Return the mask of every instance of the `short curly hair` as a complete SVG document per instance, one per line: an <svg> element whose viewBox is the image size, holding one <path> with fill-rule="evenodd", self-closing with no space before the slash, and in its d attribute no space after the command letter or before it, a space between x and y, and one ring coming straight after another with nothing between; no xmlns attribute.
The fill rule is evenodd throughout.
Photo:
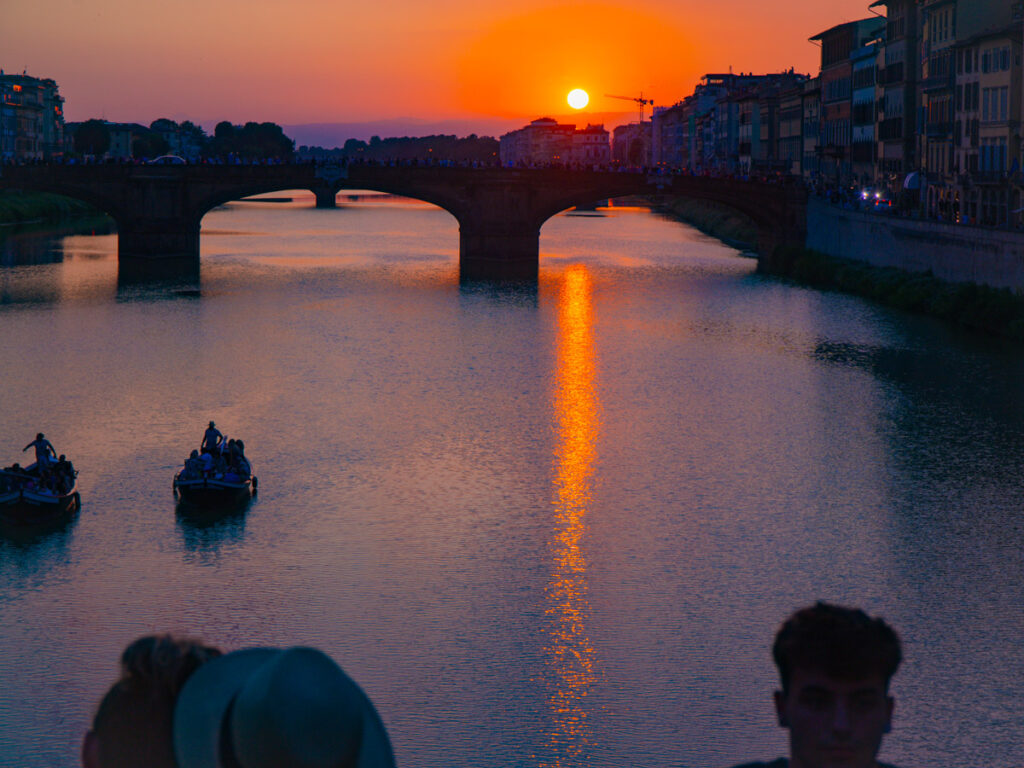
<svg viewBox="0 0 1024 768"><path fill-rule="evenodd" d="M813 606L799 610L786 620L776 635L772 650L772 654L780 675L783 692L787 693L794 668L814 669L834 678L848 680L880 673L887 688L902 659L900 641L895 631L880 618L871 618L862 610L834 605L819 601Z"/></svg>
<svg viewBox="0 0 1024 768"><path fill-rule="evenodd" d="M178 693L192 673L204 663L222 654L219 649L196 640L169 634L143 636L129 645L120 656L120 676L102 700L94 718L92 729L98 739L101 765L105 768L174 768L172 733L173 710Z"/></svg>

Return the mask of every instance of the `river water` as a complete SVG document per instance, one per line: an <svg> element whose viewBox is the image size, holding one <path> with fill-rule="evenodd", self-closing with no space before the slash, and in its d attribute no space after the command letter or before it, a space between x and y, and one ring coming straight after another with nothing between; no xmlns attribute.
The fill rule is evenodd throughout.
<svg viewBox="0 0 1024 768"><path fill-rule="evenodd" d="M1024 738L1024 521L1024 349L953 331L940 324L754 275L755 262L681 224L628 205L555 217L542 229L540 281L535 288L459 285L456 220L428 204L380 196L342 197L339 210L316 210L308 193L291 193L292 203L238 202L212 212L203 220L201 277L197 283L119 284L114 234L9 237L0 244L0 462L22 460L21 447L42 430L78 467L83 510L67 527L46 534L0 538L0 765L27 768L76 765L79 741L127 643L142 634L173 629L226 646L310 644L331 653L377 703L402 767L715 766L785 755L786 741L772 714L771 636L787 613L820 599L859 605L888 619L903 637L906 660L893 682L897 716L880 757L905 767L1019 766ZM170 477L210 420L245 443L261 482L259 496L243 514L204 524L176 514Z"/></svg>

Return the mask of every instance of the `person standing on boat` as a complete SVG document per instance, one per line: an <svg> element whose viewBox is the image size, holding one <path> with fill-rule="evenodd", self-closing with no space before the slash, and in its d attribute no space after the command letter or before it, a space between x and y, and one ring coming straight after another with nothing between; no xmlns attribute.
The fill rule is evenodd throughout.
<svg viewBox="0 0 1024 768"><path fill-rule="evenodd" d="M224 438L221 432L215 428L215 423L211 420L208 427L205 432L201 447L201 451L213 455L219 454L220 448Z"/></svg>
<svg viewBox="0 0 1024 768"><path fill-rule="evenodd" d="M35 440L29 443L23 450L23 452L34 446L37 466L37 469L42 470L50 463L51 459L56 457L56 453L51 443L45 438L43 433L38 433Z"/></svg>

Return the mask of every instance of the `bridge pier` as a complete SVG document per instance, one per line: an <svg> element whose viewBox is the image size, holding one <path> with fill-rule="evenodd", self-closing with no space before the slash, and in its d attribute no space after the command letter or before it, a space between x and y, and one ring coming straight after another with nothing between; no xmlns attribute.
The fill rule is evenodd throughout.
<svg viewBox="0 0 1024 768"><path fill-rule="evenodd" d="M336 199L337 191L332 188L317 188L312 190L316 198L316 208L321 209L333 209L337 207Z"/></svg>
<svg viewBox="0 0 1024 768"><path fill-rule="evenodd" d="M152 261L163 259L183 259L199 257L199 224L191 224L177 220L144 219L126 224L118 221L118 250L119 258Z"/></svg>
<svg viewBox="0 0 1024 768"><path fill-rule="evenodd" d="M118 221L118 239L119 285L125 286L137 283L146 283L156 280L181 282L198 280L200 259L199 238L199 225L177 220L163 220L141 219L125 224Z"/></svg>
<svg viewBox="0 0 1024 768"><path fill-rule="evenodd" d="M521 227L503 226L490 228L482 227L467 227L464 223L460 228L460 278L464 280L500 280L537 281L539 268L539 229L528 225Z"/></svg>

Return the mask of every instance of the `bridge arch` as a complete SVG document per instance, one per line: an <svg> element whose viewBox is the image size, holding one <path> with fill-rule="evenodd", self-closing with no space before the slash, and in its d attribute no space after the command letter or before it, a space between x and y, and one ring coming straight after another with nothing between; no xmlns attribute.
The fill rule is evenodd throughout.
<svg viewBox="0 0 1024 768"><path fill-rule="evenodd" d="M540 229L544 222L562 210L597 200L632 195L668 195L712 200L747 214L759 229L758 251L762 259L771 258L779 244L803 244L806 232L806 190L794 183L773 184L678 175L571 170L360 165L326 168L309 165L248 166L141 166L115 165L54 165L0 167L0 186L50 191L84 199L112 216L117 222L119 259L145 262L180 257L198 262L200 221L207 211L223 203L252 195L289 189L308 189L319 195L335 194L342 189L365 189L400 195L433 204L453 215L460 227L460 274L468 278L533 280L537 278Z"/></svg>
<svg viewBox="0 0 1024 768"><path fill-rule="evenodd" d="M254 184L229 190L217 190L198 200L195 207L197 225L209 211L227 203L258 195L298 189L309 191L319 198L323 194L329 194L332 198L346 189L378 192L416 200L430 204L440 208L458 219L458 214L450 209L457 206L442 196L421 191L419 195L406 189L385 184L369 185L355 184L334 185L327 189L315 186L300 186L290 185L284 182L272 183Z"/></svg>

